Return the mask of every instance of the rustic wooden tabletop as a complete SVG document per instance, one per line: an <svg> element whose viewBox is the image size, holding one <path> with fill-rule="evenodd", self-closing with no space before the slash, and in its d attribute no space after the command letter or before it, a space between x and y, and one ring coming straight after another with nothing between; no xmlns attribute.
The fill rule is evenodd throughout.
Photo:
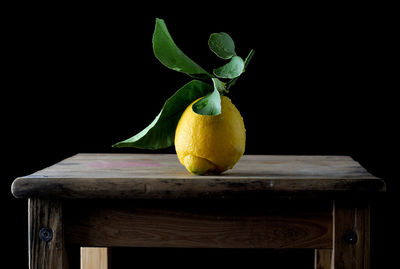
<svg viewBox="0 0 400 269"><path fill-rule="evenodd" d="M348 156L288 156L266 155L244 155L234 168L220 175L195 176L188 173L174 154L78 154L30 175L17 178L12 185L12 194L18 198L43 197L53 197L77 199L107 198L134 199L212 198L223 198L260 195L287 194L291 195L304 194L374 193L385 192L385 181L370 174L358 163Z"/></svg>

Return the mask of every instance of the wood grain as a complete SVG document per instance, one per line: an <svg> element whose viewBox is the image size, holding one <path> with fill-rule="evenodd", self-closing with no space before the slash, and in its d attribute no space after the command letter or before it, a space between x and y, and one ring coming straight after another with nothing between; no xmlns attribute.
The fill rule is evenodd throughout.
<svg viewBox="0 0 400 269"><path fill-rule="evenodd" d="M64 269L68 268L67 256L64 246L64 242L62 216L62 209L61 202L58 201L44 200L34 198L28 200L28 226L29 248L29 269ZM52 240L47 241L40 238L40 234L43 228L48 228L52 232L48 233L44 235Z"/></svg>
<svg viewBox="0 0 400 269"><path fill-rule="evenodd" d="M91 198L130 199L149 199L212 198L223 199L243 197L264 197L276 194L289 195L321 195L348 193L364 193L368 194L385 191L385 183L380 179L370 174L350 157L342 156L289 156L245 155L233 169L220 175L195 176L188 173L178 160L176 155L168 154L78 154L45 169L24 177L17 178L12 185L12 192L17 198L40 197L47 197L81 199Z"/></svg>
<svg viewBox="0 0 400 269"><path fill-rule="evenodd" d="M274 211L255 209L244 207L240 208L226 205L222 206L193 206L183 202L181 206L166 205L158 207L139 205L125 200L126 205L86 205L82 203L78 206L72 206L66 211L65 226L65 231L68 242L83 246L102 247L170 247L194 248L332 248L332 218L331 211L305 210L294 208L288 211L277 210L278 205L273 205Z"/></svg>
<svg viewBox="0 0 400 269"><path fill-rule="evenodd" d="M331 263L332 253L332 249L315 249L315 250L314 269L331 269Z"/></svg>
<svg viewBox="0 0 400 269"><path fill-rule="evenodd" d="M333 213L334 221L333 256L334 269L370 269L370 208L368 203L359 203L355 204L350 202L336 201L334 205L334 209ZM356 243L350 243L347 241L345 236L348 231L355 231L357 234L357 238Z"/></svg>
<svg viewBox="0 0 400 269"><path fill-rule="evenodd" d="M82 248L81 249L81 264L80 269L108 269L109 267L108 250L108 248L100 248L84 247Z"/></svg>

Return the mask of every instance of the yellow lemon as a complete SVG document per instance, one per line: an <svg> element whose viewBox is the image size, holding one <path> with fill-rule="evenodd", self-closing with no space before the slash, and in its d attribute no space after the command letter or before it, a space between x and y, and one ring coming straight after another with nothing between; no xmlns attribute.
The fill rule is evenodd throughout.
<svg viewBox="0 0 400 269"><path fill-rule="evenodd" d="M201 175L211 173L220 173L232 168L242 156L245 150L245 136L246 138L244 123L240 113L228 97L221 96L221 114L214 116L202 115L195 113L192 109L192 105L200 99L195 101L186 108L179 121L176 129L175 138L175 148L179 160L186 168L190 172L194 174Z"/></svg>

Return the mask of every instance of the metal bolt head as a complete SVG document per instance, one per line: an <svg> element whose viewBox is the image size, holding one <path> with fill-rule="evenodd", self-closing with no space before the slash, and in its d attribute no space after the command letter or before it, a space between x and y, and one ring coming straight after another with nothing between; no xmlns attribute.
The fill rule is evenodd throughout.
<svg viewBox="0 0 400 269"><path fill-rule="evenodd" d="M53 237L53 233L51 229L46 227L42 228L41 228L39 232L39 238L45 242L47 242L51 241Z"/></svg>
<svg viewBox="0 0 400 269"><path fill-rule="evenodd" d="M344 237L343 237L345 242L349 244L356 244L358 239L358 237L356 231L352 230L348 230L344 235Z"/></svg>

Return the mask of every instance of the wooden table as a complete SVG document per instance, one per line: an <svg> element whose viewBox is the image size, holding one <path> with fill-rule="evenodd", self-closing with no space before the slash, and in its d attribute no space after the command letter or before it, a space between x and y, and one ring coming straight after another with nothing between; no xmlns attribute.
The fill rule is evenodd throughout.
<svg viewBox="0 0 400 269"><path fill-rule="evenodd" d="M192 176L179 163L176 155L162 154L79 154L25 177L16 178L12 186L12 194L18 198L28 198L29 260L30 268L70 268L79 255L79 247L99 247L95 248L82 248L82 266L88 268L90 261L98 264L91 268L107 268L107 248L118 247L251 248L302 248L315 249L315 268L356 269L369 268L370 250L370 202L376 195L385 191L385 182L370 174L349 156L283 156L245 155L233 169L221 175Z"/></svg>

